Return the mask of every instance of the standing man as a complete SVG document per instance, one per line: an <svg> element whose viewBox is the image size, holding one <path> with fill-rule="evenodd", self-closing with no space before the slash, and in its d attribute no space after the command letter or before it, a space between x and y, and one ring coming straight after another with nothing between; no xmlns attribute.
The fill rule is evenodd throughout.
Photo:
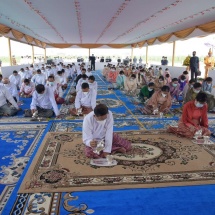
<svg viewBox="0 0 215 215"><path fill-rule="evenodd" d="M94 71L95 71L95 63L96 59L93 53L91 57L90 55L91 66L91 70Z"/></svg>
<svg viewBox="0 0 215 215"><path fill-rule="evenodd" d="M197 75L199 68L199 59L196 55L196 51L193 51L193 57L190 58L190 63L191 75L191 79L195 79L195 83L196 81L197 83ZM195 78L194 77L195 75Z"/></svg>
<svg viewBox="0 0 215 215"><path fill-rule="evenodd" d="M205 69L205 78L209 77L208 76L208 73L211 68L214 67L215 61L213 56L212 55L211 47L208 53L208 57L207 55L204 59Z"/></svg>

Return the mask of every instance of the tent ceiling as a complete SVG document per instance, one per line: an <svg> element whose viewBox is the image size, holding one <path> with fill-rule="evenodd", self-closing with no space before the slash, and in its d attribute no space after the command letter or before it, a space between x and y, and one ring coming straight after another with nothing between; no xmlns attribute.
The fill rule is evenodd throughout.
<svg viewBox="0 0 215 215"><path fill-rule="evenodd" d="M43 42L50 43L95 44L130 44L160 36L169 33L181 30L213 21L215 21L215 0L165 0L161 1L155 0L87 0L39 0L35 1L31 0L0 0L0 23L37 39Z"/></svg>

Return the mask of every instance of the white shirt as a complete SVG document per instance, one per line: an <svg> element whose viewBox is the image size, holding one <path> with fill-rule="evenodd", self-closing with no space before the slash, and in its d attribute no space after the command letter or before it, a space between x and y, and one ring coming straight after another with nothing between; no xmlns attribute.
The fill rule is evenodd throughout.
<svg viewBox="0 0 215 215"><path fill-rule="evenodd" d="M30 106L31 110L34 109L36 109L36 106L38 106L45 109L52 109L53 107L56 116L60 115L59 114L59 111L55 100L53 90L47 87L45 87L45 92L42 94L38 94L35 90L32 96L32 101Z"/></svg>
<svg viewBox="0 0 215 215"><path fill-rule="evenodd" d="M20 88L21 86L21 76L19 74L15 76L15 74L14 76L13 74L9 76L9 78L10 82L14 84L18 87Z"/></svg>
<svg viewBox="0 0 215 215"><path fill-rule="evenodd" d="M81 106L90 107L93 109L95 108L96 104L96 94L93 90L89 90L88 94L86 95L81 91L83 90L79 91L78 92L75 99L75 108L77 109L81 107Z"/></svg>
<svg viewBox="0 0 215 215"><path fill-rule="evenodd" d="M97 95L97 93L98 85L96 81L92 82L94 83L90 83L88 82L90 89L93 89Z"/></svg>
<svg viewBox="0 0 215 215"><path fill-rule="evenodd" d="M83 141L85 145L90 147L90 142L95 139L104 139L105 141L105 149L102 151L109 153L111 153L113 137L113 125L114 121L113 120L113 116L111 111L108 111L107 118L105 124L102 124L98 123L94 116L94 112L92 110L92 112L85 116L84 120L83 121L83 127L82 131Z"/></svg>
<svg viewBox="0 0 215 215"><path fill-rule="evenodd" d="M9 91L2 85L0 85L0 107L1 107L6 104L7 104L7 100L6 102L7 99L15 108L19 109L19 108L17 104Z"/></svg>
<svg viewBox="0 0 215 215"><path fill-rule="evenodd" d="M67 83L66 80L65 76L61 75L63 76L56 75L55 79L56 83L61 83L59 84L63 85Z"/></svg>
<svg viewBox="0 0 215 215"><path fill-rule="evenodd" d="M92 76L92 72L90 72L86 71L86 75L89 77L90 76Z"/></svg>
<svg viewBox="0 0 215 215"><path fill-rule="evenodd" d="M18 92L16 85L10 82L9 84L4 84L5 87L13 97L16 97L17 101L19 101L19 97Z"/></svg>
<svg viewBox="0 0 215 215"><path fill-rule="evenodd" d="M76 88L77 93L79 90L81 90L82 83L88 83L88 80L87 79L85 80L81 78L80 80L79 78Z"/></svg>
<svg viewBox="0 0 215 215"><path fill-rule="evenodd" d="M31 82L35 83L35 85L41 84L45 85L46 78L44 74L40 73L42 74L36 74L32 77Z"/></svg>
<svg viewBox="0 0 215 215"><path fill-rule="evenodd" d="M29 73L26 71L22 72L20 70L18 74L21 76L21 81L24 81L24 79L29 79L31 77Z"/></svg>
<svg viewBox="0 0 215 215"><path fill-rule="evenodd" d="M25 92L23 93L29 94L30 93L32 95L35 89L35 84L32 82L29 83L29 85L27 85L23 82L20 89L20 93Z"/></svg>
<svg viewBox="0 0 215 215"><path fill-rule="evenodd" d="M50 75L51 75L55 76L56 74L55 75L55 70L51 69L47 69L45 72L45 75L46 81Z"/></svg>
<svg viewBox="0 0 215 215"><path fill-rule="evenodd" d="M46 86L53 90L54 94L54 95L58 95L61 99L63 96L63 91L61 87L58 83L54 82L53 83L52 81L53 85L50 85L48 81L46 84Z"/></svg>

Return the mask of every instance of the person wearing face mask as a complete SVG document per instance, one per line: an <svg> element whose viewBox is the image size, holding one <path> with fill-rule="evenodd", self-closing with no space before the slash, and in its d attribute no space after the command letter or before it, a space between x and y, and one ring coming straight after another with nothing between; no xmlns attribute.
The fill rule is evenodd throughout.
<svg viewBox="0 0 215 215"><path fill-rule="evenodd" d="M170 74L166 74L165 77L166 84L167 84L171 83L172 79L171 80Z"/></svg>
<svg viewBox="0 0 215 215"><path fill-rule="evenodd" d="M203 92L201 92L197 94L195 99L186 103L183 108L183 111L182 116L179 122L177 127L175 127L169 126L167 130L168 132L173 133L177 135L189 138L193 138L194 137L196 132L200 130L202 130L202 136L210 136L211 132L208 128L207 105L207 95Z"/></svg>
<svg viewBox="0 0 215 215"><path fill-rule="evenodd" d="M176 98L177 102L179 97L180 91L180 83L179 85L178 80L177 78L173 78L171 83L170 83L166 86L169 86L170 90L170 94L172 98L172 101L175 101Z"/></svg>
<svg viewBox="0 0 215 215"><path fill-rule="evenodd" d="M42 73L40 69L37 70L37 74L36 74L31 78L31 82L32 82L37 86L39 84L45 85L46 79L45 75L43 74Z"/></svg>
<svg viewBox="0 0 215 215"><path fill-rule="evenodd" d="M96 81L95 82L95 77L92 75L88 77L88 82L90 89L94 90L94 91L97 96L98 85Z"/></svg>
<svg viewBox="0 0 215 215"><path fill-rule="evenodd" d="M194 83L195 85L195 81L196 80L192 79L190 80L189 80L188 84L186 84L183 90L182 94L183 100L184 100L188 91L192 88L193 88Z"/></svg>
<svg viewBox="0 0 215 215"><path fill-rule="evenodd" d="M31 77L29 73L27 72L29 71L25 71L24 68L21 68L18 74L21 76L21 82L22 82L26 79L30 79Z"/></svg>
<svg viewBox="0 0 215 215"><path fill-rule="evenodd" d="M160 76L157 80L156 78L154 82L155 86L155 91L159 91L161 88L167 84L166 79L165 81L163 76Z"/></svg>
<svg viewBox="0 0 215 215"><path fill-rule="evenodd" d="M131 150L131 142L122 138L117 134L113 132L113 124L114 124L112 112L108 110L107 106L103 104L98 104L94 109L94 111L93 111L86 116L85 117L83 121L83 127L82 131L83 143L86 145L85 150L85 155L90 158L97 158L106 157L107 155L116 153L116 152L125 154L127 152ZM93 152L99 140L104 140L105 144L103 151L101 151L99 155Z"/></svg>
<svg viewBox="0 0 215 215"><path fill-rule="evenodd" d="M47 81L46 86L53 90L55 98L56 103L59 104L63 104L65 101L63 97L63 91L59 83L58 85L55 81L55 80L54 76L50 75L52 76L49 76Z"/></svg>
<svg viewBox="0 0 215 215"><path fill-rule="evenodd" d="M202 89L205 93L210 94L211 94L213 88L212 83L213 79L211 77L207 77L203 82L202 85Z"/></svg>
<svg viewBox="0 0 215 215"><path fill-rule="evenodd" d="M161 89L161 90L155 92L143 108L140 108L140 111L145 115L152 115L152 114L156 115L160 113L168 113L171 107L172 103L171 95L170 94L170 90L168 86L163 86Z"/></svg>
<svg viewBox="0 0 215 215"><path fill-rule="evenodd" d="M20 94L20 98L21 97L29 98L33 96L32 95L35 90L35 84L28 79L25 79L21 86L19 94Z"/></svg>
<svg viewBox="0 0 215 215"><path fill-rule="evenodd" d="M33 94L32 97L32 101L30 106L31 112L32 113L30 113L26 111L25 116L27 117L32 116L37 110L38 112L38 117L41 117L48 118L53 116L53 113L55 113L55 114L57 118L60 117L60 113L57 105L55 99L53 90L48 87L41 84L36 85L36 89ZM36 118L32 118L33 122L35 119L35 121L39 120ZM52 107L54 110L54 112L53 112Z"/></svg>
<svg viewBox="0 0 215 215"><path fill-rule="evenodd" d="M92 73L89 67L86 72L86 75L89 76L87 77L92 76Z"/></svg>
<svg viewBox="0 0 215 215"><path fill-rule="evenodd" d="M125 76L123 71L121 70L119 73L119 74L116 79L117 87L120 89L124 89L124 85L126 78L126 76Z"/></svg>
<svg viewBox="0 0 215 215"><path fill-rule="evenodd" d="M125 76L128 77L131 75L131 70L128 65L127 67L126 65L124 72Z"/></svg>
<svg viewBox="0 0 215 215"><path fill-rule="evenodd" d="M16 70L14 70L12 75L9 76L9 78L10 82L16 85L17 89L20 89L21 85L21 77Z"/></svg>
<svg viewBox="0 0 215 215"><path fill-rule="evenodd" d="M178 82L180 86L180 92L183 92L183 90L187 83L186 82L186 77L183 75L181 75L179 81Z"/></svg>
<svg viewBox="0 0 215 215"><path fill-rule="evenodd" d="M189 76L188 71L184 71L183 74L178 77L179 81L183 75L184 77L185 75L185 82L188 83L189 81Z"/></svg>
<svg viewBox="0 0 215 215"><path fill-rule="evenodd" d="M16 102L20 101L19 100L19 96L18 91L16 85L10 82L8 78L3 78L2 82L4 86L9 92L13 97Z"/></svg>
<svg viewBox="0 0 215 215"><path fill-rule="evenodd" d="M81 88L82 89L78 91L76 96L75 99L75 108L70 109L69 111L71 115L78 115L79 109L83 110L82 111L82 115L88 114L89 113L95 108L96 104L96 94L92 88L91 90L88 83L82 83Z"/></svg>
<svg viewBox="0 0 215 215"><path fill-rule="evenodd" d="M80 78L76 86L76 92L80 91L81 89L82 83L87 83L88 81L88 76L85 74L83 74L81 80Z"/></svg>
<svg viewBox="0 0 215 215"><path fill-rule="evenodd" d="M137 81L136 76L137 75L133 74L129 77L126 77L124 84L124 88L127 94L131 94L135 95L137 90Z"/></svg>
<svg viewBox="0 0 215 215"><path fill-rule="evenodd" d="M112 83L116 83L116 80L118 73L116 70L117 69L113 66L110 71L109 71L107 80Z"/></svg>
<svg viewBox="0 0 215 215"><path fill-rule="evenodd" d="M146 102L150 97L151 99L152 94L153 96L154 90L154 84L155 83L151 82L147 85L149 86L145 86L140 90L139 97L142 102Z"/></svg>
<svg viewBox="0 0 215 215"><path fill-rule="evenodd" d="M201 83L197 82L196 82L191 89L187 91L183 104L185 104L190 101L193 101L196 97L199 92L203 92L201 91L202 87Z"/></svg>

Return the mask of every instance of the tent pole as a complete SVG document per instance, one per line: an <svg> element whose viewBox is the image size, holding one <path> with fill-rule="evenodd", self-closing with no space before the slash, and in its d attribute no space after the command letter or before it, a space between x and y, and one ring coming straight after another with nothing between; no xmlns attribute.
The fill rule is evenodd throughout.
<svg viewBox="0 0 215 215"><path fill-rule="evenodd" d="M89 58L90 56L90 47L88 50Z"/></svg>
<svg viewBox="0 0 215 215"><path fill-rule="evenodd" d="M133 48L132 46L131 53L131 61L133 64Z"/></svg>
<svg viewBox="0 0 215 215"><path fill-rule="evenodd" d="M11 45L10 38L8 38L8 44L9 52L10 66L12 66L12 60L11 49Z"/></svg>
<svg viewBox="0 0 215 215"><path fill-rule="evenodd" d="M146 64L148 64L148 46L146 46Z"/></svg>
<svg viewBox="0 0 215 215"><path fill-rule="evenodd" d="M46 49L45 47L44 49L44 63L46 63L47 62Z"/></svg>
<svg viewBox="0 0 215 215"><path fill-rule="evenodd" d="M34 46L32 44L32 64L34 64Z"/></svg>
<svg viewBox="0 0 215 215"><path fill-rule="evenodd" d="M175 56L175 48L176 42L174 40L173 44L173 48L172 59L172 66L174 66Z"/></svg>

